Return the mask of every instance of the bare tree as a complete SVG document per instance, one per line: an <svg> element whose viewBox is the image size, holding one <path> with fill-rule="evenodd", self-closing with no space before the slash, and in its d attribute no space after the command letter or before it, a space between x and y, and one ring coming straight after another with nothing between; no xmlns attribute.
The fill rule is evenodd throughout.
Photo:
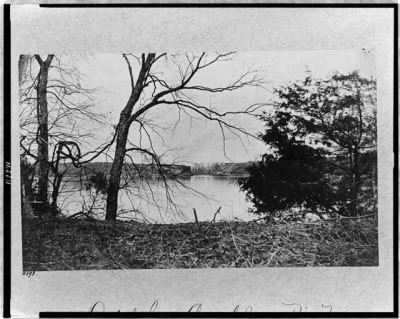
<svg viewBox="0 0 400 319"><path fill-rule="evenodd" d="M192 93L199 92L213 94L228 92L251 86L259 86L261 83L255 71L246 71L231 83L220 87L207 86L194 83L198 74L218 63L231 61L234 53L230 52L225 54L218 54L210 56L204 53L197 55L188 54L175 58L164 53L159 55L152 53L135 56L131 54L122 54L127 64L130 77L131 92L128 100L120 115L116 130L116 146L108 184L106 218L108 220L115 220L117 216L118 194L120 189L121 175L125 157L131 152L146 154L160 167L159 156L152 147L151 138L146 128L144 117L153 108L164 105L176 106L179 115L182 113L190 117L198 116L207 120L216 122L220 127L223 139L225 138L225 129L236 135L243 134L252 135L245 129L232 123L228 118L233 115L245 114L252 115L262 104L253 104L239 111L233 111L219 112L214 105L204 105L191 97ZM139 133L144 132L148 137L151 146L146 148L139 145L132 145L128 139L129 131L133 122L139 125ZM156 63L171 58L177 70L178 82L163 77L161 72L156 72ZM138 65L138 71L135 77L133 69L133 60Z"/></svg>
<svg viewBox="0 0 400 319"><path fill-rule="evenodd" d="M26 156L34 160L34 164L39 166L38 191L36 199L44 203L49 203L48 186L52 186L51 206L56 209L61 182L68 165L60 165L70 161L76 167L81 156L79 145L83 143L83 139L91 135L76 128L78 120L100 120L99 114L90 111L93 106L91 95L93 90L83 88L80 82L80 74L78 70L70 65L65 63L58 57L49 54L44 61L39 55L30 56L22 55L19 61L20 93L20 121L21 135L20 144L22 151L21 155ZM49 179L49 171L52 171L53 178Z"/></svg>
<svg viewBox="0 0 400 319"><path fill-rule="evenodd" d="M32 209L28 200L27 199L31 196L30 191L32 187L32 183L34 167L27 161L26 157L21 156L21 210L24 216L32 216ZM26 79L26 69L29 62L29 56L25 55L20 55L18 63L19 67L19 87L21 87Z"/></svg>
<svg viewBox="0 0 400 319"><path fill-rule="evenodd" d="M36 89L37 93L37 109L38 131L37 137L38 151L39 169L38 192L38 200L42 202L47 202L48 194L48 173L49 175L48 156L49 149L48 142L48 114L47 95L47 91L49 68L54 56L55 55L48 55L45 61L38 55L34 55L40 67L40 71L39 71Z"/></svg>

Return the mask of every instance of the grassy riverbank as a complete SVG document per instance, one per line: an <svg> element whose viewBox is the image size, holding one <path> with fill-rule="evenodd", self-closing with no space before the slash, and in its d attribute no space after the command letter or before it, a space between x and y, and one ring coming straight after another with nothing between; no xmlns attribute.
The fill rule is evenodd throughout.
<svg viewBox="0 0 400 319"><path fill-rule="evenodd" d="M32 219L23 221L23 255L24 271L55 270L122 269L147 268L258 267L329 266L378 266L378 235L376 222L368 219L334 221L313 223L269 224L261 224L253 222L224 222L192 224L145 224L129 222L111 222L73 220L62 218L53 220Z"/></svg>

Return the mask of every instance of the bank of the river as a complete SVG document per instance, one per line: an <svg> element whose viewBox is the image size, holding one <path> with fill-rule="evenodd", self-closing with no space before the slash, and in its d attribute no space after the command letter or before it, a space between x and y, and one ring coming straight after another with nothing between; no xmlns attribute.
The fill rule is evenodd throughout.
<svg viewBox="0 0 400 319"><path fill-rule="evenodd" d="M378 266L378 244L377 225L372 219L348 220L336 222L262 224L254 222L210 222L183 224L147 224L128 222L118 222L88 221L61 218L53 220L32 219L23 221L23 257L24 271L59 270L158 268L239 267L281 267L304 266Z"/></svg>

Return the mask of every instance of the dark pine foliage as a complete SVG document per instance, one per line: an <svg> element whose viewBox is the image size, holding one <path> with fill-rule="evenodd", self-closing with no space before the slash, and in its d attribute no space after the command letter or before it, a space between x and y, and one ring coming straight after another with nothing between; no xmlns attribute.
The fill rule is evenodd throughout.
<svg viewBox="0 0 400 319"><path fill-rule="evenodd" d="M240 189L246 192L247 197L254 205L253 213L272 215L295 208L301 211L310 210L319 213L335 213L348 216L366 215L376 208L376 84L373 79L363 79L356 71L346 75L336 74L326 80L316 80L309 76L303 81L298 81L274 90L277 98L272 113L265 113L259 118L266 123L266 131L260 135L268 150L261 160L249 170L251 176L239 180Z"/></svg>
<svg viewBox="0 0 400 319"><path fill-rule="evenodd" d="M303 140L297 139L287 125L290 118L287 113L279 112L273 117L262 117L267 123L268 130L261 137L267 145L271 145L277 150L276 154L264 154L261 160L249 169L249 177L240 179L239 184L242 190L246 192L247 197L254 205L254 213L275 215L280 212L295 207L317 210L325 210L333 206L336 199L334 192L326 177L325 168L326 164L323 150L308 146Z"/></svg>

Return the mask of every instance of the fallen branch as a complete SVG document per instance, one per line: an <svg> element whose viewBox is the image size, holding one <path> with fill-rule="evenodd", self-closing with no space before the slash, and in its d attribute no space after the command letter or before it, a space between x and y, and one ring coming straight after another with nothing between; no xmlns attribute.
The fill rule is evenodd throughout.
<svg viewBox="0 0 400 319"><path fill-rule="evenodd" d="M266 265L267 266L269 266L271 263L273 259L276 255L280 249L282 247L277 247L277 250L276 248L275 252L272 253Z"/></svg>
<svg viewBox="0 0 400 319"><path fill-rule="evenodd" d="M238 246L235 239L232 229L230 229L231 233L232 240L235 248L237 251L240 257L242 257L245 261L246 259L246 261L250 267L253 267L253 265L251 261L246 257L243 255Z"/></svg>
<svg viewBox="0 0 400 319"><path fill-rule="evenodd" d="M316 223L321 222L332 221L349 220L355 220L367 218L372 217L376 217L376 214L374 213L365 215L357 216L352 216L346 217L348 216L342 216L335 218L322 219L318 221L316 221Z"/></svg>
<svg viewBox="0 0 400 319"><path fill-rule="evenodd" d="M81 211L81 212L76 213L67 217L69 219L73 219L79 216L84 216L88 219L93 221L97 220L91 216L87 213Z"/></svg>

